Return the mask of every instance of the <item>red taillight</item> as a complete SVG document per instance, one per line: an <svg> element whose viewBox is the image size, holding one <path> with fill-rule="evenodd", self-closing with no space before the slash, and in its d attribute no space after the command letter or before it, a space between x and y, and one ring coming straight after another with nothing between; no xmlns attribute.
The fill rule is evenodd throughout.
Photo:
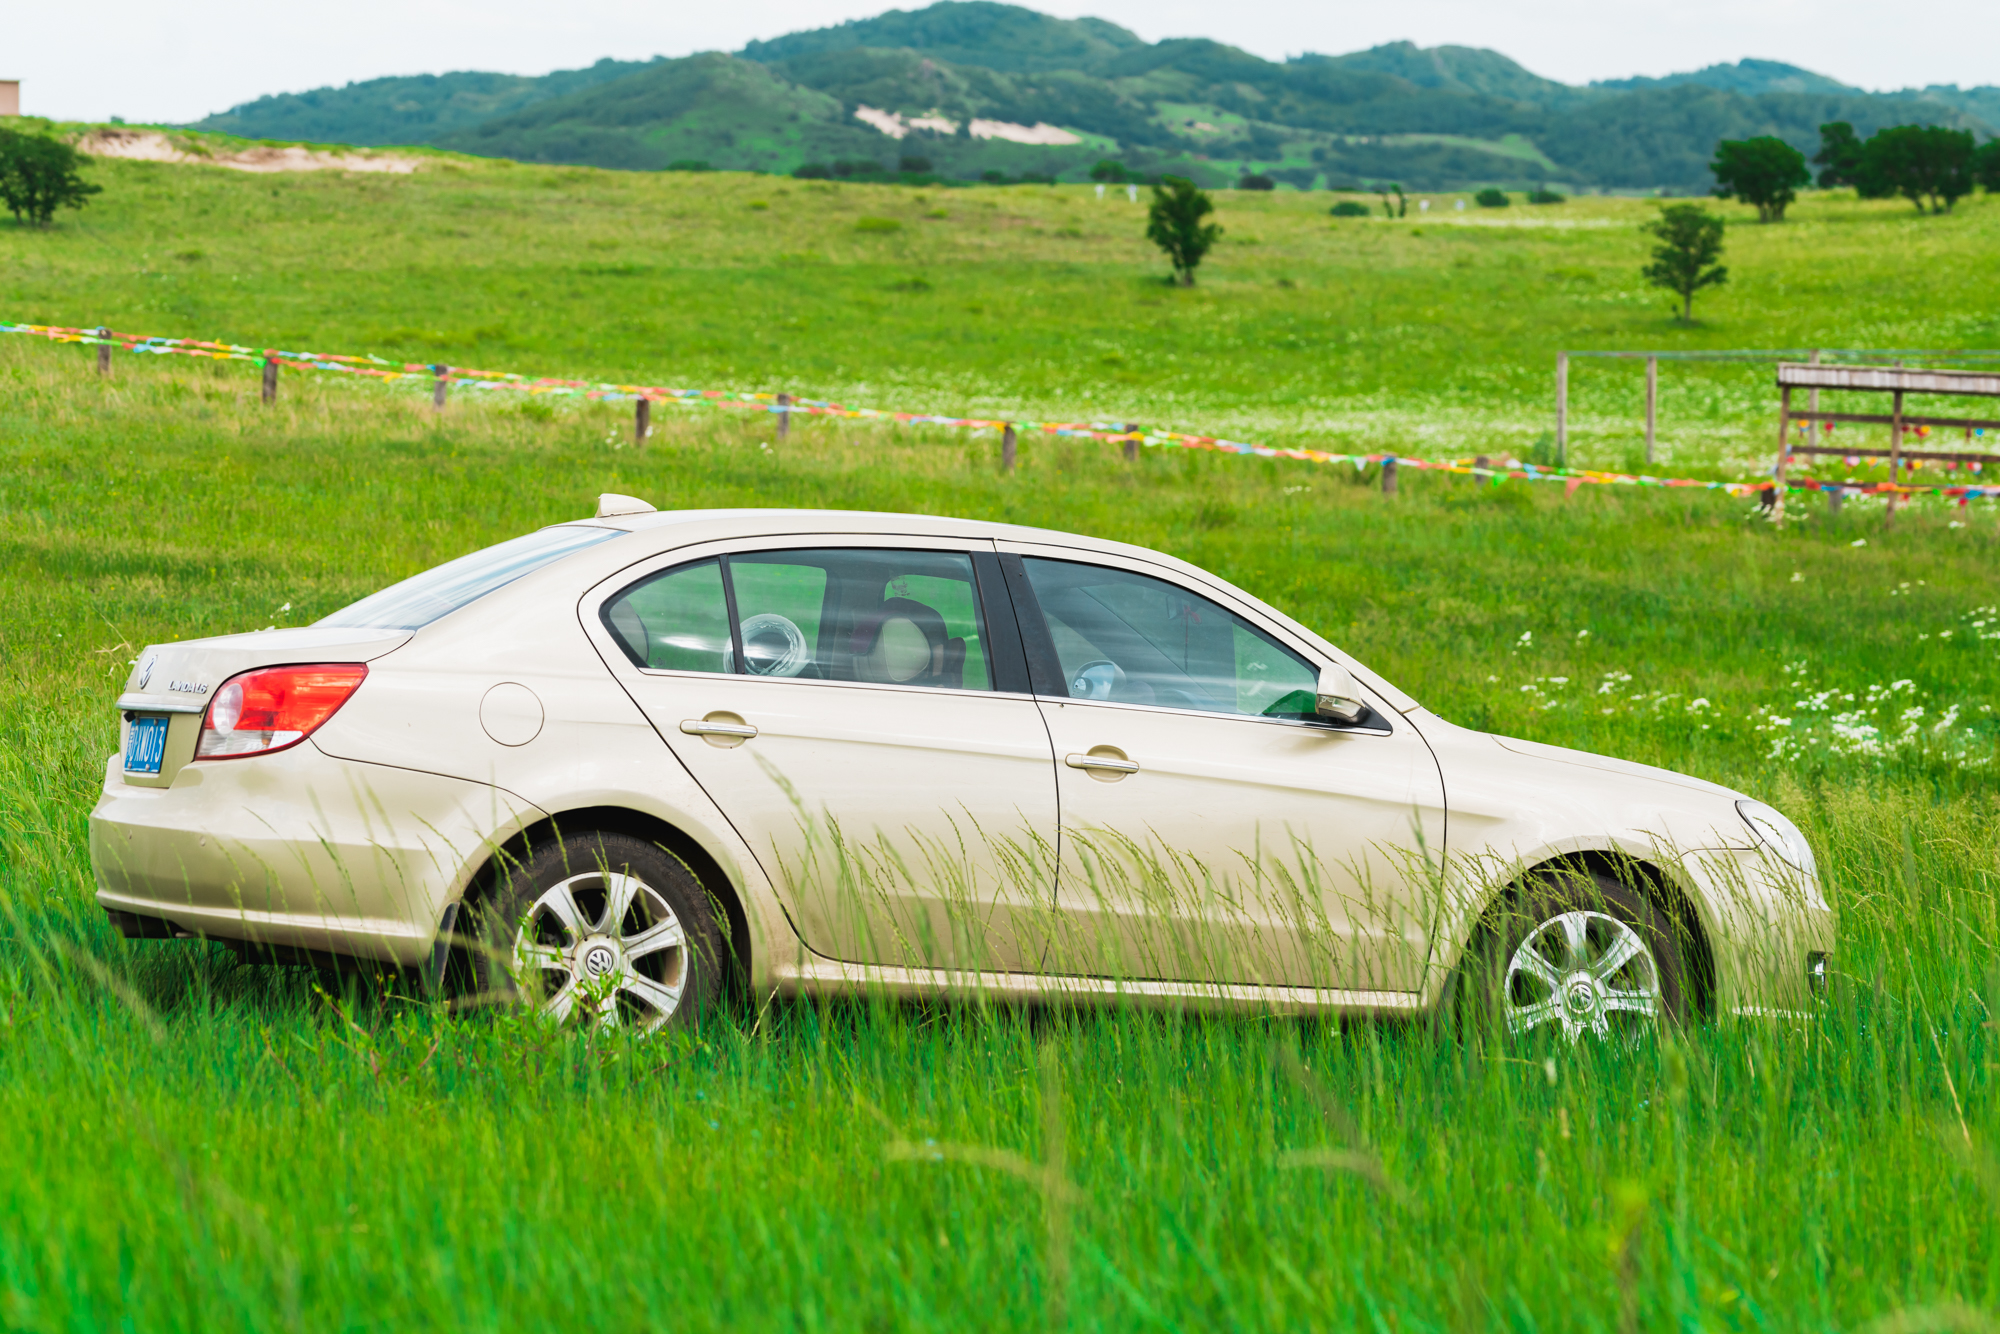
<svg viewBox="0 0 2000 1334"><path fill-rule="evenodd" d="M299 742L329 718L349 698L368 673L365 663L338 663L272 667L243 673L229 679L216 691L205 712L195 759L244 757L283 749Z"/></svg>

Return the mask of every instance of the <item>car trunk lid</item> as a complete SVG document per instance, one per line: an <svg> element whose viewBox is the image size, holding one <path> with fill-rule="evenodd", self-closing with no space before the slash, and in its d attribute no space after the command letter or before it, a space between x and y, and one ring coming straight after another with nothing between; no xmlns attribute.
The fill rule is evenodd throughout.
<svg viewBox="0 0 2000 1334"><path fill-rule="evenodd" d="M232 676L255 668L326 662L368 662L390 653L413 637L410 631L398 629L300 627L151 645L139 655L116 705L122 716L120 747L125 783L164 788L193 756L203 712L216 689ZM134 725L155 731L139 748L139 768L132 767Z"/></svg>

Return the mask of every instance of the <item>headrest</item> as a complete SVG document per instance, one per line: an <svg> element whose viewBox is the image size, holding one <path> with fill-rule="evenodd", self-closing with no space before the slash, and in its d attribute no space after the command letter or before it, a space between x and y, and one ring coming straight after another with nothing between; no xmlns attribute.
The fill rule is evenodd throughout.
<svg viewBox="0 0 2000 1334"><path fill-rule="evenodd" d="M902 684L937 675L943 668L944 647L948 637L943 616L934 609L909 599L891 598L858 620L851 642L854 669L858 678L879 683Z"/></svg>

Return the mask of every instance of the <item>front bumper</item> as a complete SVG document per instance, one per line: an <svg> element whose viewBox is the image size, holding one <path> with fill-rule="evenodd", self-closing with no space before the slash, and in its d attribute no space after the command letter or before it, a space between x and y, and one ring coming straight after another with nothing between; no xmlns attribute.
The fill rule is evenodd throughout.
<svg viewBox="0 0 2000 1334"><path fill-rule="evenodd" d="M184 765L165 788L126 784L119 756L109 760L100 798L90 818L90 848L100 904L108 910L166 920L183 933L417 965L427 958L445 905L456 901L493 846L542 816L534 807L493 786L421 772L329 757L308 741L276 754Z"/></svg>
<svg viewBox="0 0 2000 1334"><path fill-rule="evenodd" d="M1765 849L1704 849L1685 854L1680 863L1692 889L1713 958L1716 1014L1772 1015L1801 1013L1811 1008L1818 988L1813 973L1830 970L1836 942L1836 918L1819 893L1799 872Z"/></svg>

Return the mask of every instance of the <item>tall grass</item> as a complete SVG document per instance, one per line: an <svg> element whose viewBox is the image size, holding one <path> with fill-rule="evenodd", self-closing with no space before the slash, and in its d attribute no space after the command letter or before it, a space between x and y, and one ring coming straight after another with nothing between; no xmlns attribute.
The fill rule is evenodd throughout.
<svg viewBox="0 0 2000 1334"><path fill-rule="evenodd" d="M656 1326L895 1330L985 1328L1804 1329L1976 1327L1999 1298L1992 1034L2000 858L1992 783L1994 644L1968 628L1992 597L1993 515L1918 505L1888 533L1866 512L1773 528L1717 497L1518 491L1415 478L1394 501L1332 469L1159 453L1127 466L1102 447L1032 440L1009 478L990 438L803 425L780 447L762 422L675 418L639 453L612 412L426 406L347 388L295 384L267 411L234 369L124 364L104 383L65 350L0 346L0 1125L0 1321L14 1329ZM396 577L534 525L586 513L600 489L674 505L829 505L984 515L1146 542L1198 561L1294 613L1454 720L1694 771L1774 800L1809 830L1843 926L1835 987L1810 1022L1706 1021L1632 1051L1463 1040L1426 1022L1349 1024L1141 1009L757 1001L661 1041L557 1031L518 1015L447 1016L396 980L239 968L219 946L112 939L93 903L84 832L128 661L145 642L307 621ZM1836 686L1881 725L1871 746L1853 742L1796 701Z"/></svg>

